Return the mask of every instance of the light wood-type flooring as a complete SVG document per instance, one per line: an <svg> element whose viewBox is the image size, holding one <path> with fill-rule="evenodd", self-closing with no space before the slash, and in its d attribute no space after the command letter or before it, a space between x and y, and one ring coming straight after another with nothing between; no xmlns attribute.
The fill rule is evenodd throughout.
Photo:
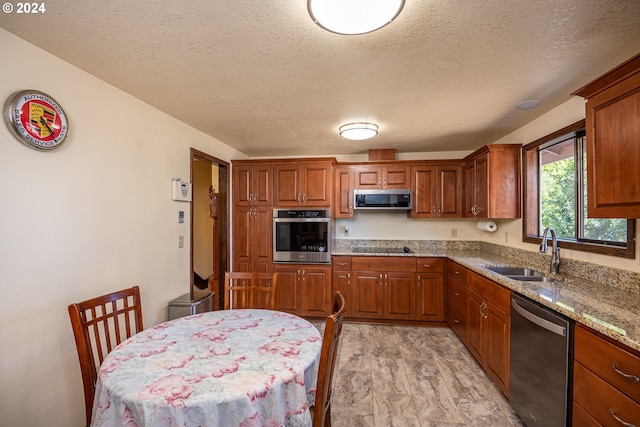
<svg viewBox="0 0 640 427"><path fill-rule="evenodd" d="M524 426L508 402L451 330L446 327L421 327L344 323L338 365L339 370L334 385L332 403L332 427L387 426L407 427L458 426ZM323 323L314 322L321 332Z"/></svg>

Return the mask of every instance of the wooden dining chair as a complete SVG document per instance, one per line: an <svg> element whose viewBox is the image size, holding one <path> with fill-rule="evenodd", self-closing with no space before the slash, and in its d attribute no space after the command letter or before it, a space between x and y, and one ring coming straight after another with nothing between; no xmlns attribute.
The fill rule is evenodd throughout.
<svg viewBox="0 0 640 427"><path fill-rule="evenodd" d="M109 352L124 340L143 330L142 310L138 285L130 288L69 305L68 310L75 339L80 365L84 389L87 425L90 425L98 369Z"/></svg>
<svg viewBox="0 0 640 427"><path fill-rule="evenodd" d="M337 360L337 356L342 328L343 319L345 311L345 300L343 296L340 292L336 292L334 298L332 315L327 318L325 326L319 362L319 368L317 381L315 403L311 409L311 413L313 422L313 427L331 427L331 406L332 388Z"/></svg>
<svg viewBox="0 0 640 427"><path fill-rule="evenodd" d="M278 273L236 272L225 272L225 296L224 305L225 309L256 308L260 308L274 310L275 308L278 279Z"/></svg>

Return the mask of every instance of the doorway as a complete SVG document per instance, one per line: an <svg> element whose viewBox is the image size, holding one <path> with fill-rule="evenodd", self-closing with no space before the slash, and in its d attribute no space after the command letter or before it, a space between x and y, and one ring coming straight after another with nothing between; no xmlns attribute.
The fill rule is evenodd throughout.
<svg viewBox="0 0 640 427"><path fill-rule="evenodd" d="M223 161L198 150L191 148L191 176L192 190L191 213L191 281L190 293L192 300L198 300L203 296L211 292L215 293L213 306L215 310L219 309L222 300L224 283L224 273L229 269L229 245L228 241L229 233L228 203L229 183L229 163Z"/></svg>

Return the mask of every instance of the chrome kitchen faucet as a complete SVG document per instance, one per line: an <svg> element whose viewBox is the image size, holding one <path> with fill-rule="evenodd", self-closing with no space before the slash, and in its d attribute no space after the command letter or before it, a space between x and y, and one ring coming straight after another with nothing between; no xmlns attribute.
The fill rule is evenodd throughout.
<svg viewBox="0 0 640 427"><path fill-rule="evenodd" d="M557 236L555 231L552 227L548 227L543 230L542 241L539 250L542 253L547 253L548 249L547 236L551 232L552 242L552 254L550 266L550 272L555 274L559 273L559 268L562 262L560 258L560 249L558 246Z"/></svg>

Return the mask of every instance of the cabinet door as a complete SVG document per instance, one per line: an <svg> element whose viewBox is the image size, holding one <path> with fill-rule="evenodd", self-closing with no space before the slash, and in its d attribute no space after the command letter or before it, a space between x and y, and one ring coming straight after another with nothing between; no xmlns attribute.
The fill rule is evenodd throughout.
<svg viewBox="0 0 640 427"><path fill-rule="evenodd" d="M407 189L411 187L411 181L410 167L402 165L388 165L383 168L382 175L382 187L388 189Z"/></svg>
<svg viewBox="0 0 640 427"><path fill-rule="evenodd" d="M366 272L360 271L354 271L352 274L352 303L351 307L353 316L357 318L364 318L379 319L383 317L383 282L382 273L374 272L370 271Z"/></svg>
<svg viewBox="0 0 640 427"><path fill-rule="evenodd" d="M252 236L253 208L245 206L238 206L233 208L233 230L232 234L233 244L233 250L232 265L233 271L244 272L252 271L252 244L250 236Z"/></svg>
<svg viewBox="0 0 640 427"><path fill-rule="evenodd" d="M272 188L273 184L272 179L272 164L234 164L233 169L233 197L235 206L271 206L273 202Z"/></svg>
<svg viewBox="0 0 640 427"><path fill-rule="evenodd" d="M383 315L385 319L411 320L415 320L417 311L416 302L416 273L411 273L389 272L383 274L384 286L384 291L383 300L384 304Z"/></svg>
<svg viewBox="0 0 640 427"><path fill-rule="evenodd" d="M417 320L430 321L445 321L444 310L444 282L442 273L419 273L417 276Z"/></svg>
<svg viewBox="0 0 640 427"><path fill-rule="evenodd" d="M382 170L380 166L375 166L359 165L354 167L355 181L355 189L375 189L382 188Z"/></svg>
<svg viewBox="0 0 640 427"><path fill-rule="evenodd" d="M300 301L297 283L301 274L301 270L295 266L284 265L280 264L274 264L274 271L278 272L278 287L276 299L276 310L287 312L294 314L298 314L299 302Z"/></svg>
<svg viewBox="0 0 640 427"><path fill-rule="evenodd" d="M476 217L481 218L487 218L488 212L489 189L488 186L489 161L488 154L484 154L475 160L474 183L474 198L477 211Z"/></svg>
<svg viewBox="0 0 640 427"><path fill-rule="evenodd" d="M465 164L465 176L464 183L465 187L464 192L464 217L474 217L473 213L475 208L475 165L474 161L470 161Z"/></svg>
<svg viewBox="0 0 640 427"><path fill-rule="evenodd" d="M300 187L300 172L296 163L283 163L274 165L274 190L275 196L274 205L286 207L289 206L298 206L300 194L302 194Z"/></svg>
<svg viewBox="0 0 640 427"><path fill-rule="evenodd" d="M468 348L477 360L482 364L483 350L483 341L482 334L484 315L484 300L478 295L475 292L469 291L467 297L468 306L467 309L467 340Z"/></svg>
<svg viewBox="0 0 640 427"><path fill-rule="evenodd" d="M335 294L335 292L341 292L345 299L345 317L352 317L351 308L351 299L352 299L350 290L351 288L351 271L335 271L334 269L332 276L332 293Z"/></svg>
<svg viewBox="0 0 640 427"><path fill-rule="evenodd" d="M332 294L330 275L330 267L322 268L311 268L305 267L302 271L300 282L301 310L301 314L305 316L312 316L325 317L331 314Z"/></svg>
<svg viewBox="0 0 640 427"><path fill-rule="evenodd" d="M311 162L302 164L300 174L301 183L300 183L302 203L304 206L323 207L327 207L331 206L333 166L331 162Z"/></svg>
<svg viewBox="0 0 640 427"><path fill-rule="evenodd" d="M437 204L436 197L437 179L436 167L432 166L411 167L412 182L411 186L413 194L413 207L411 213L411 217L422 218L431 218L437 216Z"/></svg>
<svg viewBox="0 0 640 427"><path fill-rule="evenodd" d="M438 172L438 180L437 192L439 196L437 206L439 206L438 215L444 218L458 218L462 217L463 186L462 179L462 166L458 164L454 165L439 166L437 170Z"/></svg>
<svg viewBox="0 0 640 427"><path fill-rule="evenodd" d="M354 172L352 167L348 166L340 166L336 168L335 173L334 199L333 214L334 218L353 218L354 214L353 209L354 197L353 193L354 185Z"/></svg>
<svg viewBox="0 0 640 427"><path fill-rule="evenodd" d="M271 208L267 207L259 207L254 209L253 217L251 223L251 233L246 238L248 239L247 243L251 248L252 264L251 262L252 271L259 272L268 272L272 271L273 252L273 212Z"/></svg>
<svg viewBox="0 0 640 427"><path fill-rule="evenodd" d="M509 361L510 355L509 351L510 341L509 337L510 331L510 316L498 309L493 304L488 303L485 310L485 316L483 328L484 354L484 364L487 371L507 398L509 397Z"/></svg>

